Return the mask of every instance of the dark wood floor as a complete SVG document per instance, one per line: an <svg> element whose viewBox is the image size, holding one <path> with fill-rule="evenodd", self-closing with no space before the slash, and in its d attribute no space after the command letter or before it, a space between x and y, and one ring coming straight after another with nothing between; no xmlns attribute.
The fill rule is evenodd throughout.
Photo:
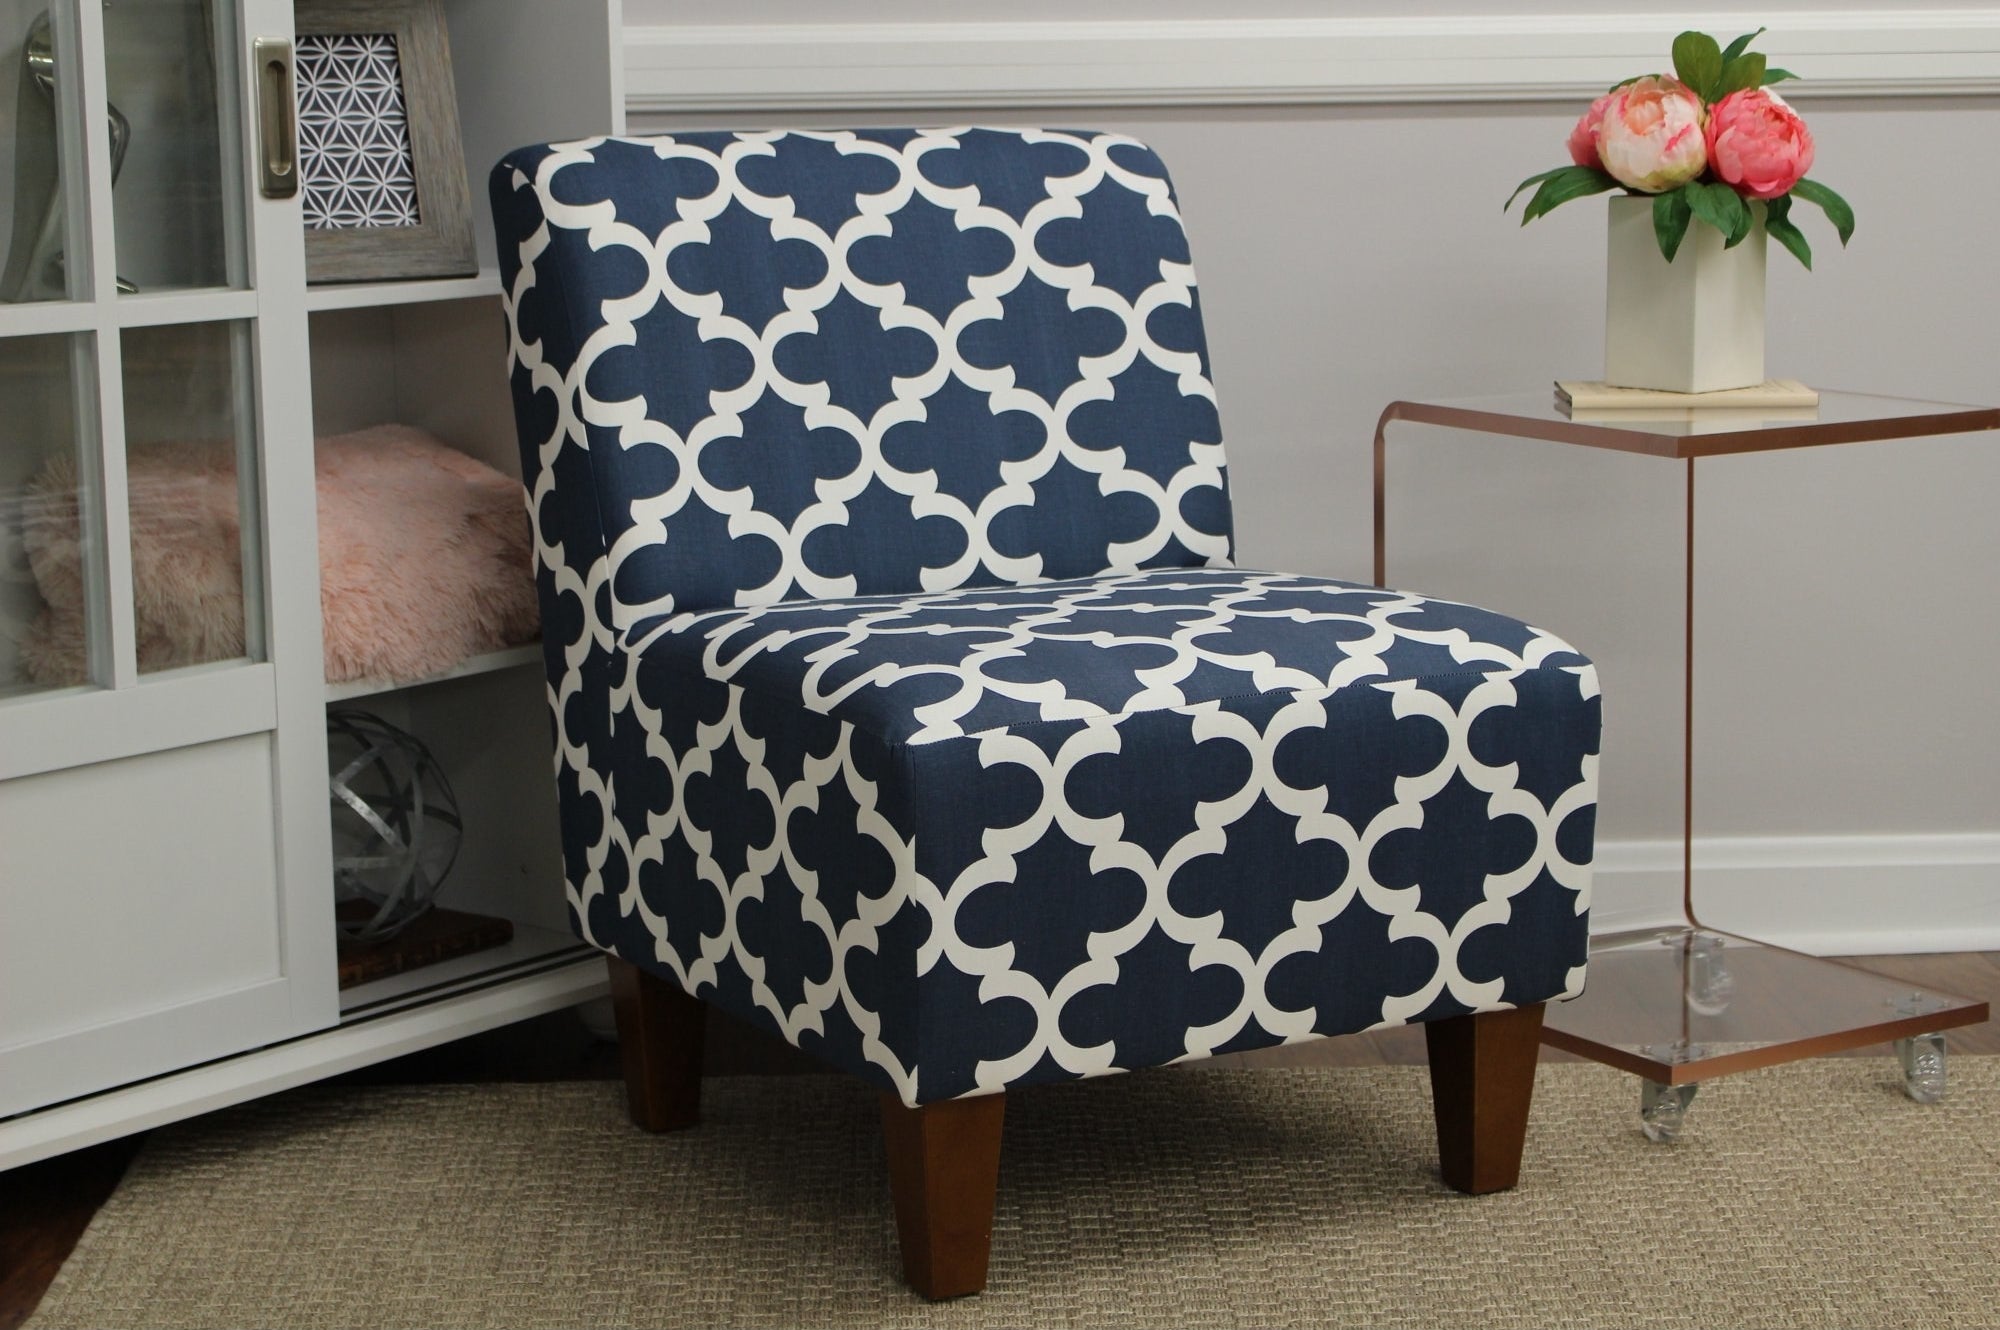
<svg viewBox="0 0 2000 1330"><path fill-rule="evenodd" d="M27 1319L98 1207L109 1196L144 1137L130 1137L0 1174L0 1330L14 1330ZM592 1037L571 1012L560 1012L365 1069L340 1079L349 1084L462 1083L616 1078L620 1074L615 1046ZM1228 1055L1200 1065L1245 1068L1421 1064L1425 1059L1425 1039L1419 1027L1405 1028L1253 1053ZM2000 1004L2000 952L1858 958L1854 963L1910 982ZM709 1074L783 1074L822 1071L821 1066L765 1034L712 1012L705 1071ZM1953 1052L2000 1054L2000 1022L1953 1031ZM1570 1055L1544 1048L1544 1058L1564 1061ZM1882 1056L1881 1049L1862 1049L1856 1055Z"/></svg>

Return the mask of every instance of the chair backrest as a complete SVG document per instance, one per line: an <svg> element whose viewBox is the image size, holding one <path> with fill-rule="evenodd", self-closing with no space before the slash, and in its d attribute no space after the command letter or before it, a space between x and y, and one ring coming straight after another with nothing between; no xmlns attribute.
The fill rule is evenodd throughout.
<svg viewBox="0 0 2000 1330"><path fill-rule="evenodd" d="M716 133L583 141L519 149L497 164L490 181L511 338L510 369L543 585L544 609L617 634L664 614L798 598L940 589L1227 561L1232 536L1221 444L1192 270L1174 197L1159 158L1129 137L1095 133L960 129L944 131Z"/></svg>

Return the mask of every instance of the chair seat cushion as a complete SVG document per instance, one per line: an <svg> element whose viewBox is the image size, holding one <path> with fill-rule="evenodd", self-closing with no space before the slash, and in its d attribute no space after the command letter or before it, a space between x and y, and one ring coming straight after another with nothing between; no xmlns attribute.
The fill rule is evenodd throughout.
<svg viewBox="0 0 2000 1330"><path fill-rule="evenodd" d="M627 844L636 892L609 873L582 913L593 940L644 963L669 965L686 987L918 1102L1567 996L1581 986L1599 724L1594 667L1550 634L1473 607L1319 578L1198 567L1045 583L708 611L635 626L614 718L613 833Z"/></svg>
<svg viewBox="0 0 2000 1330"><path fill-rule="evenodd" d="M1013 586L989 586L926 594L801 601L680 616L636 629L632 638L647 671L683 672L786 698L896 743L923 744L1049 721L1107 717L1280 694L1328 694L1361 683L1384 684L1436 676L1479 676L1494 669L1586 664L1568 644L1509 618L1474 607L1321 578L1214 568L1186 568Z"/></svg>

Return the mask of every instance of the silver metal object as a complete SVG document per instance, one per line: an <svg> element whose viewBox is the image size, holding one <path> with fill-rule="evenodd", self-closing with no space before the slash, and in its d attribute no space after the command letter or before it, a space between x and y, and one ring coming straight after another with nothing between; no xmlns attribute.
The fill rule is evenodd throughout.
<svg viewBox="0 0 2000 1330"><path fill-rule="evenodd" d="M374 943L394 935L428 910L457 858L463 824L451 784L427 747L414 736L363 710L338 707L327 712L337 929L343 940Z"/></svg>

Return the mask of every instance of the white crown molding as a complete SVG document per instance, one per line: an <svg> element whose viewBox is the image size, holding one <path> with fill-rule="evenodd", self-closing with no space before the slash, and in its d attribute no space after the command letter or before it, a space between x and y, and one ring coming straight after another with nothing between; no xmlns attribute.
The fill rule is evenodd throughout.
<svg viewBox="0 0 2000 1330"><path fill-rule="evenodd" d="M634 25L626 29L624 71L628 110L637 113L987 109L1054 107L1466 102L1574 99L1636 72L1662 67L1674 33L1686 28L1732 34L1745 25L1739 14L1662 12L1636 15L1547 15L1229 20L1133 20L690 25ZM1799 96L1950 96L2000 94L2000 9L1912 10L1886 8L1779 13L1759 47L1807 81L1794 86Z"/></svg>

